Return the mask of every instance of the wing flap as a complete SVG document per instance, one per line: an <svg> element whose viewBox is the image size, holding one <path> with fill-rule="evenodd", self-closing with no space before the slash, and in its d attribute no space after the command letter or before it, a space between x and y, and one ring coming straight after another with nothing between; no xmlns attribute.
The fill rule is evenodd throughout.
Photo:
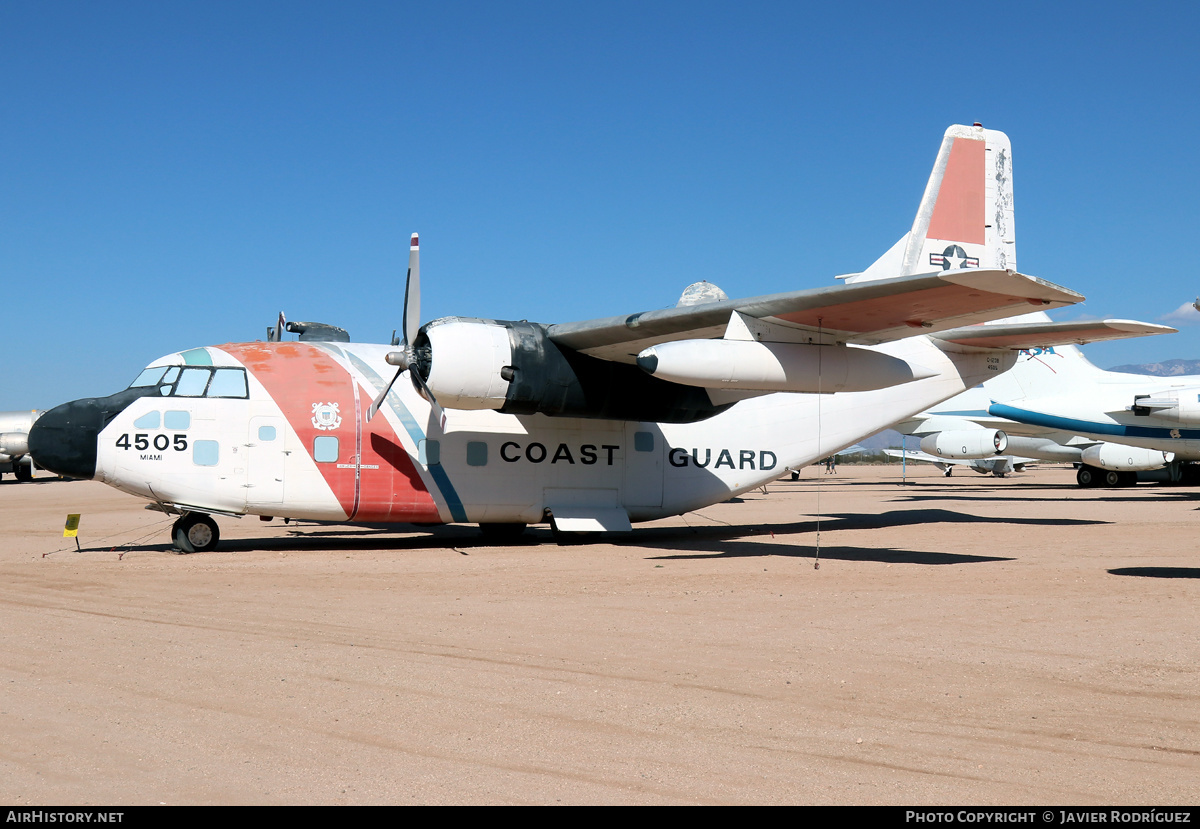
<svg viewBox="0 0 1200 829"><path fill-rule="evenodd" d="M728 300L587 321L550 326L548 334L556 344L599 358L631 363L643 349L672 340L722 337L733 312L811 332L813 341L840 342L869 345L1007 317L1030 311L1032 305L1044 310L1083 301L1079 294L1038 278L1003 270L972 270L924 274L734 300Z"/></svg>
<svg viewBox="0 0 1200 829"><path fill-rule="evenodd" d="M977 348L1006 349L1024 349L1072 344L1080 345L1094 342L1169 333L1175 333L1176 329L1166 326L1129 320L1112 319L1065 322L1037 322L979 325L941 331L933 335L935 339L952 344Z"/></svg>

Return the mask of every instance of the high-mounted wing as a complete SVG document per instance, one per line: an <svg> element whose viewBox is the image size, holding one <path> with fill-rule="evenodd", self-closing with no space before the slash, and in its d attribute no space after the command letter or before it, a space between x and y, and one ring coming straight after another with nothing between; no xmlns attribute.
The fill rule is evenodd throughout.
<svg viewBox="0 0 1200 829"><path fill-rule="evenodd" d="M548 337L558 345L601 359L633 364L641 350L672 340L722 337L734 313L793 330L796 342L807 332L813 342L839 342L869 345L1027 313L1032 305L1043 311L1083 301L1082 295L1049 282L1007 270L967 270L924 274L734 300L726 300L615 317L549 326Z"/></svg>

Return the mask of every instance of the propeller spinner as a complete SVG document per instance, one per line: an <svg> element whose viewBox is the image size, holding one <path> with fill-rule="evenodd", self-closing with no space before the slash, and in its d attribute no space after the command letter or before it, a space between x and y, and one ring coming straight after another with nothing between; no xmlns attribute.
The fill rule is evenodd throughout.
<svg viewBox="0 0 1200 829"><path fill-rule="evenodd" d="M411 235L409 266L406 281L402 335L399 344L401 350L388 353L385 358L386 362L397 367L397 371L387 385L373 401L366 414L366 421L370 421L375 415L398 378L417 363L417 357L413 345L420 327L419 241L417 233ZM445 412L435 399L419 371L411 371L411 378L422 394L431 404L434 414L443 429L446 421Z"/></svg>

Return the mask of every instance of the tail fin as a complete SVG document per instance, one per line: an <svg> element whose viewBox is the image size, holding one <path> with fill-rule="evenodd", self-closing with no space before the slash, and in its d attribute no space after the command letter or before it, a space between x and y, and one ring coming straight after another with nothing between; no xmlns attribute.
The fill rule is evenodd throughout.
<svg viewBox="0 0 1200 829"><path fill-rule="evenodd" d="M885 254L864 272L847 278L847 282L866 281L941 270L985 268L1016 270L1011 145L1004 132L984 129L977 124L973 126L954 125L947 129L911 230Z"/></svg>

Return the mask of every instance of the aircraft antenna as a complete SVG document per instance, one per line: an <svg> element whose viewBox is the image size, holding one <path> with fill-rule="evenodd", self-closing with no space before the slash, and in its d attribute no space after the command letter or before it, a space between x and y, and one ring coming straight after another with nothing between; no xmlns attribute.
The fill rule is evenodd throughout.
<svg viewBox="0 0 1200 829"><path fill-rule="evenodd" d="M823 342L823 318L818 316L818 373L817 414L818 451L822 446L822 364ZM818 478L816 501L816 553L814 561L814 569L819 571L821 508L821 494L823 475Z"/></svg>

